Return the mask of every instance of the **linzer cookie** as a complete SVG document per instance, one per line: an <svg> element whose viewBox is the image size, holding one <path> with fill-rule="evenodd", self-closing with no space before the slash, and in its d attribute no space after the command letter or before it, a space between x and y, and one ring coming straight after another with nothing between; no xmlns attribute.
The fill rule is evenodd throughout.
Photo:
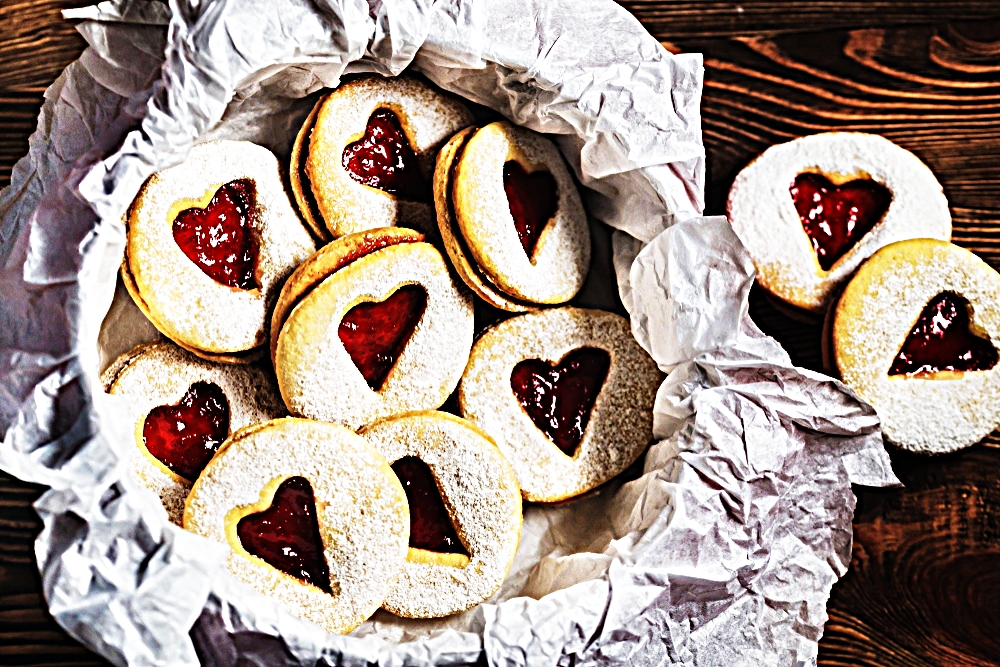
<svg viewBox="0 0 1000 667"><path fill-rule="evenodd" d="M288 418L246 428L228 439L194 485L186 503L183 527L229 546L228 569L237 578L262 593L273 597L288 611L333 633L348 633L376 611L399 577L406 557L409 521L406 495L385 459L361 437L338 425Z"/></svg>
<svg viewBox="0 0 1000 667"><path fill-rule="evenodd" d="M122 268L123 281L139 308L166 337L203 358L237 364L261 356L265 351L267 317L283 281L316 247L291 206L283 187L277 160L268 150L248 142L218 141L195 145L185 163L153 175L144 184L127 214L127 246Z"/></svg>
<svg viewBox="0 0 1000 667"><path fill-rule="evenodd" d="M937 240L923 239L895 243L879 250L865 263L847 286L837 305L832 328L832 346L836 366L845 382L876 408L886 437L900 447L924 453L945 453L976 443L1000 424L1000 377L996 341L1000 339L1000 275L975 255L957 246Z"/></svg>
<svg viewBox="0 0 1000 667"><path fill-rule="evenodd" d="M915 155L877 135L833 132L805 137L770 148L737 175L729 195L727 215L754 262L759 283L771 294L799 309L820 313L863 261L881 247L897 241L915 238L951 239L951 221L947 201L935 176Z"/></svg>
<svg viewBox="0 0 1000 667"><path fill-rule="evenodd" d="M570 300L582 287L590 262L590 239L586 215L573 180L555 144L538 134L502 121L456 135L439 154L434 179L436 215L446 249L460 277L489 304L511 311L525 311L539 304L559 304Z"/></svg>
<svg viewBox="0 0 1000 667"><path fill-rule="evenodd" d="M563 500L591 490L624 470L640 456L652 438L652 407L661 375L654 362L633 338L627 320L617 315L601 311L565 307L528 313L493 326L476 342L458 392L461 414L489 434L514 467L525 499L543 502Z"/></svg>
<svg viewBox="0 0 1000 667"><path fill-rule="evenodd" d="M522 520L520 491L513 468L488 436L468 421L441 412L425 411L390 417L366 428L360 433L386 457L403 486L409 502L410 522L409 552L400 579L382 606L396 615L412 618L433 618L461 612L483 602L498 590L510 567L518 545Z"/></svg>
<svg viewBox="0 0 1000 667"><path fill-rule="evenodd" d="M474 122L471 113L460 102L433 89L418 79L407 77L385 78L369 76L343 84L320 100L298 134L291 158L290 180L300 211L318 236L325 239L368 229L402 224L433 227L430 177L437 151L448 137Z"/></svg>
<svg viewBox="0 0 1000 667"><path fill-rule="evenodd" d="M207 362L168 342L158 342L138 346L117 359L102 377L107 393L127 397L134 426L136 445L130 460L130 472L138 482L158 495L172 522L181 525L184 501L194 481L230 432L254 424L283 416L286 412L272 374L258 365L223 365Z"/></svg>
<svg viewBox="0 0 1000 667"><path fill-rule="evenodd" d="M405 411L436 408L443 404L460 380L472 345L474 323L472 297L455 286L441 253L410 230L385 229L344 236L325 247L289 280L276 309L271 331L278 331L274 351L274 363L282 395L292 414L343 424L355 429L374 420Z"/></svg>

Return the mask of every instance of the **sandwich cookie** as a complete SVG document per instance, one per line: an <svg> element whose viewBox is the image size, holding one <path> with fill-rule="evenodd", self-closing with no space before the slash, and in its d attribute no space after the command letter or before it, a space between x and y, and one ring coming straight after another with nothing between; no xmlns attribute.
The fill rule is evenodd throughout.
<svg viewBox="0 0 1000 667"><path fill-rule="evenodd" d="M119 357L102 376L106 393L127 397L134 426L136 446L132 453L129 468L134 480L158 495L172 522L181 525L184 501L193 483L231 431L286 415L272 372L258 365L224 365L207 362L168 342L156 342L139 346Z"/></svg>
<svg viewBox="0 0 1000 667"><path fill-rule="evenodd" d="M930 170L915 155L880 136L861 133L833 132L805 137L770 148L738 174L728 196L728 217L756 266L758 283L770 294L802 311L820 314L858 267L879 248L904 239L921 238L951 239L951 218L942 188Z"/></svg>
<svg viewBox="0 0 1000 667"><path fill-rule="evenodd" d="M642 454L652 437L652 407L662 375L653 361L633 338L627 320L617 315L601 311L566 307L532 312L502 322L487 330L475 344L457 396L461 413L491 436L515 469L525 500L551 502L567 499L593 489L626 469Z"/></svg>
<svg viewBox="0 0 1000 667"><path fill-rule="evenodd" d="M326 239L364 230L403 223L425 229L433 228L430 177L437 151L448 137L474 121L470 111L455 99L439 92L416 78L367 76L343 84L319 101L298 134L291 157L290 181L300 211L318 237Z"/></svg>
<svg viewBox="0 0 1000 667"><path fill-rule="evenodd" d="M272 597L293 614L334 633L349 633L376 611L397 580L406 558L409 522L406 494L385 459L361 437L338 425L288 418L248 427L227 440L199 478L188 497L184 517L184 528L230 546L227 566L230 573L259 592Z"/></svg>
<svg viewBox="0 0 1000 667"><path fill-rule="evenodd" d="M522 521L520 489L513 469L489 437L468 421L442 412L424 411L391 417L366 427L361 434L386 457L403 486L409 502L410 532L408 557L401 578L383 603L383 608L401 617L429 618L458 613L485 601L498 590L516 554Z"/></svg>
<svg viewBox="0 0 1000 667"><path fill-rule="evenodd" d="M267 316L283 281L299 263L315 251L315 245L292 208L283 188L277 160L268 150L248 142L218 141L195 145L185 163L153 175L145 182L126 216L127 244L121 272L124 284L140 309L164 335L202 358L227 363L244 363L265 353Z"/></svg>
<svg viewBox="0 0 1000 667"><path fill-rule="evenodd" d="M582 287L590 262L590 240L587 220L576 186L555 144L538 134L503 121L455 136L439 154L434 178L436 211L444 245L460 277L489 304L511 311L524 311L541 304L559 304L570 300Z"/></svg>
<svg viewBox="0 0 1000 667"><path fill-rule="evenodd" d="M832 329L833 357L843 380L877 410L886 438L902 448L925 453L946 453L977 443L1000 424L1000 372L997 368L998 354L995 345L1000 336L1000 275L975 255L955 245L936 240L922 239L894 243L876 252L849 283L837 304Z"/></svg>
<svg viewBox="0 0 1000 667"><path fill-rule="evenodd" d="M274 350L274 363L281 393L290 411L295 415L343 424L353 429L395 413L440 407L459 382L471 349L474 330L472 296L455 286L441 253L410 230L384 229L345 236L331 243L305 264L289 282L276 307L272 330L278 332Z"/></svg>

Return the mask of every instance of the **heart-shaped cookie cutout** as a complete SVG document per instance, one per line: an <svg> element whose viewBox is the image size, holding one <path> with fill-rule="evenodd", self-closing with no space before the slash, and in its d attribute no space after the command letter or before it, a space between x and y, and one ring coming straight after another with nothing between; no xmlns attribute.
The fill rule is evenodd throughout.
<svg viewBox="0 0 1000 667"><path fill-rule="evenodd" d="M350 309L341 322L339 329L339 336L346 350L373 391L379 391L413 333L424 312L427 302L427 294L423 287L416 285L404 285L382 302L363 302Z"/></svg>
<svg viewBox="0 0 1000 667"><path fill-rule="evenodd" d="M556 214L558 206L558 193L555 178L547 171L541 170L528 173L517 161L506 161L503 170L503 181L509 207L520 242L529 260L533 258L538 239L546 225Z"/></svg>
<svg viewBox="0 0 1000 667"><path fill-rule="evenodd" d="M272 566L304 582L332 594L328 564L325 559L319 528L313 491L309 481L303 477L295 476L284 480L276 489L271 506L262 512L249 514L240 519L237 525L237 534L244 549L249 553L260 558Z"/></svg>
<svg viewBox="0 0 1000 667"><path fill-rule="evenodd" d="M888 375L928 375L941 371L955 371L960 372L989 370L997 364L999 354L990 339L976 334L970 329L970 315L971 307L968 300L953 292L942 292L929 301L923 310L893 361Z"/></svg>
<svg viewBox="0 0 1000 667"><path fill-rule="evenodd" d="M396 114L389 109L382 108L376 110L369 118L364 135L358 140L347 145L342 153L342 166L355 181L371 187L377 188L406 200L424 201L429 199L429 186L420 171L415 154Z"/></svg>
<svg viewBox="0 0 1000 667"><path fill-rule="evenodd" d="M458 537L429 466L416 456L405 456L390 465L402 484L409 504L410 516L410 528L409 547L441 553L449 553L469 555Z"/></svg>
<svg viewBox="0 0 1000 667"><path fill-rule="evenodd" d="M260 287L255 274L258 258L259 244L252 226L252 217L256 199L254 184L248 179L239 179L221 185L205 208L188 208L178 213L172 224L173 238L184 254L209 277L223 285L244 290L256 289Z"/></svg>
<svg viewBox="0 0 1000 667"><path fill-rule="evenodd" d="M790 187L790 192L804 229L811 241L822 269L827 271L882 219L892 200L892 194L886 187L870 179L856 179L836 186L822 174L807 172L798 175Z"/></svg>
<svg viewBox="0 0 1000 667"><path fill-rule="evenodd" d="M569 456L574 455L586 429L592 409L610 368L610 356L605 350L597 348L581 348L568 353L557 366L538 359L530 359L519 362L511 372L510 383L514 394L535 425L548 436L559 449Z"/></svg>
<svg viewBox="0 0 1000 667"><path fill-rule="evenodd" d="M172 471L187 480L193 482L211 459L220 445L229 436L230 414L228 401L220 386L210 382L196 382L191 385L178 404L154 407L148 414L142 428L143 440L148 452Z"/></svg>

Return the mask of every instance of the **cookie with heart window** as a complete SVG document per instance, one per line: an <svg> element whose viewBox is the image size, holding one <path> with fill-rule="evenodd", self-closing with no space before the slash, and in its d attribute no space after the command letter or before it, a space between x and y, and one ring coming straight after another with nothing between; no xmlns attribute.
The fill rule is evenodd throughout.
<svg viewBox="0 0 1000 667"><path fill-rule="evenodd" d="M298 134L291 157L290 181L296 201L303 216L318 237L327 239L365 230L404 223L427 230L434 226L430 179L437 151L449 136L474 122L471 112L459 101L434 89L421 80L411 77L384 78L372 75L346 82L319 100Z"/></svg>
<svg viewBox="0 0 1000 667"><path fill-rule="evenodd" d="M833 132L809 136L771 147L738 174L728 196L728 217L755 264L759 284L769 293L803 315L822 314L841 287L867 258L880 248L897 241L915 238L951 239L951 216L940 184L926 165L910 152L877 135L848 132Z"/></svg>
<svg viewBox="0 0 1000 667"><path fill-rule="evenodd" d="M280 294L271 329L277 332L273 358L281 393L290 411L295 415L343 424L355 429L389 415L415 410L440 408L459 382L471 349L474 330L472 295L457 287L440 252L410 229L389 228L348 235L333 241L300 267Z"/></svg>
<svg viewBox="0 0 1000 667"><path fill-rule="evenodd" d="M572 298L582 286L590 263L590 238L587 220L577 188L557 147L542 135L506 122L497 122L454 136L439 154L434 179L436 215L445 247L460 277L489 304L510 311L523 311L543 305L560 304Z"/></svg>
<svg viewBox="0 0 1000 667"><path fill-rule="evenodd" d="M488 329L474 345L458 394L460 413L492 437L514 468L526 501L553 502L577 496L606 482L632 464L641 455L652 438L653 404L662 376L654 361L636 342L625 319L613 313L568 307L536 311L506 320Z"/></svg>
<svg viewBox="0 0 1000 667"><path fill-rule="evenodd" d="M1000 338L1000 274L969 251L949 243L925 238L895 243L879 250L864 264L844 290L834 313L831 339L835 364L844 381L878 411L885 437L900 447L923 453L946 453L974 444L1000 425L1000 373L996 343Z"/></svg>
<svg viewBox="0 0 1000 667"><path fill-rule="evenodd" d="M231 435L193 486L185 505L184 528L228 546L227 568L235 577L261 593L273 597L290 612L333 633L349 633L379 608L401 573L406 558L410 523L406 495L387 461L365 439L341 426L309 420L286 418L252 426Z"/></svg>
<svg viewBox="0 0 1000 667"><path fill-rule="evenodd" d="M458 613L485 601L499 589L517 551L522 521L520 490L514 470L492 440L480 429L464 419L434 410L393 416L362 429L361 434L386 457L406 492L410 515L409 550L401 578L383 603L383 608L399 616L411 618L432 618Z"/></svg>
<svg viewBox="0 0 1000 667"><path fill-rule="evenodd" d="M183 513L184 501L193 483L226 438L240 428L284 416L286 412L272 373L260 365L225 365L208 362L166 341L141 345L120 356L101 376L106 393L127 397L134 430L136 446L132 453L129 468L134 480L158 495L171 521L180 525Z"/></svg>
<svg viewBox="0 0 1000 667"><path fill-rule="evenodd" d="M295 267L315 251L315 244L295 212L285 192L277 160L266 148L242 141L212 141L195 146L184 163L154 174L144 183L126 215L127 242L121 272L126 287L139 308L166 337L203 358L226 363L245 363L266 354L268 316L282 284Z"/></svg>

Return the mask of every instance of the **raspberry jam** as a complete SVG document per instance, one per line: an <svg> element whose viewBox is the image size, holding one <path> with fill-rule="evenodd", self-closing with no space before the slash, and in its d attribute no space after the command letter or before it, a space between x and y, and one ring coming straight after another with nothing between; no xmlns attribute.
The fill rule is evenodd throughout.
<svg viewBox="0 0 1000 667"><path fill-rule="evenodd" d="M537 427L541 430L568 456L574 455L586 429L594 403L607 376L610 366L610 356L605 350L594 348L580 348L566 355L558 365L552 365L537 359L531 359L520 362L513 369L510 380L513 392L524 409Z"/></svg>
<svg viewBox="0 0 1000 667"><path fill-rule="evenodd" d="M211 459L220 445L229 435L230 412L227 399L221 388L211 382L196 382L190 386L178 404L154 407L148 414L143 425L143 441L149 453L175 473L187 480L193 482Z"/></svg>
<svg viewBox="0 0 1000 667"><path fill-rule="evenodd" d="M520 242L529 259L533 258L538 240L544 228L557 212L558 196L555 178L546 171L526 172L520 164L514 161L507 161L503 168L503 181L509 207Z"/></svg>
<svg viewBox="0 0 1000 667"><path fill-rule="evenodd" d="M345 315L339 327L339 336L345 348L373 391L379 391L413 333L426 307L427 293L420 285L404 285L382 302L367 302L356 305Z"/></svg>
<svg viewBox="0 0 1000 667"><path fill-rule="evenodd" d="M887 188L871 179L857 179L835 187L824 175L813 173L802 173L797 176L789 189L804 229L811 240L821 268L826 272L882 219L892 200L892 195Z"/></svg>
<svg viewBox="0 0 1000 667"><path fill-rule="evenodd" d="M970 315L971 307L968 301L955 293L943 292L933 298L924 308L892 364L888 375L921 375L944 371L976 371L989 370L997 364L998 352L990 340L976 335L970 331Z"/></svg>
<svg viewBox="0 0 1000 667"><path fill-rule="evenodd" d="M250 179L238 179L225 184L218 189L206 208L188 208L177 214L172 226L174 240L185 255L207 275L220 284L239 289L249 290L259 288L255 273L259 247L251 222L252 213L255 206L255 187Z"/></svg>
<svg viewBox="0 0 1000 667"><path fill-rule="evenodd" d="M368 186L380 189L408 200L426 201L430 198L429 187L420 171L415 154L403 130L396 114L388 108L376 109L369 119L363 137L345 147L342 156L342 166L354 180Z"/></svg>
<svg viewBox="0 0 1000 667"><path fill-rule="evenodd" d="M320 535L313 492L310 483L304 477L290 477L281 483L275 493L271 506L262 512L248 515L239 520L236 533L242 545L247 552L260 558L274 567L304 582L332 594L329 571L324 555L322 540Z"/></svg>
<svg viewBox="0 0 1000 667"><path fill-rule="evenodd" d="M459 539L444 504L434 477L426 463L414 456L408 456L400 459L391 466L402 485L406 494L410 513L410 531L409 546L441 553L455 553L469 555Z"/></svg>

